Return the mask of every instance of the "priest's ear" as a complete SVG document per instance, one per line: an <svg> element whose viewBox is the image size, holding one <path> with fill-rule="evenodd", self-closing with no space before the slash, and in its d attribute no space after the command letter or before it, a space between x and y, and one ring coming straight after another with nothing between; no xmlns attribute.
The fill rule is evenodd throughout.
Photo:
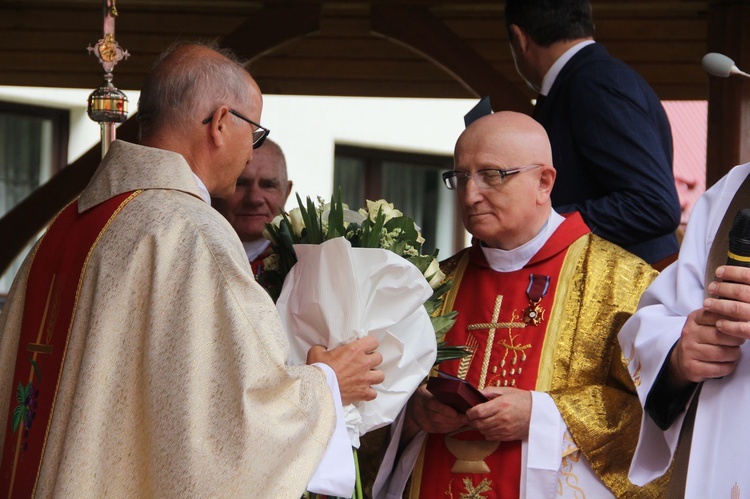
<svg viewBox="0 0 750 499"><path fill-rule="evenodd" d="M292 191L293 186L293 182L292 180L288 180L286 186L286 194L283 196L284 204L285 205Z"/></svg>
<svg viewBox="0 0 750 499"><path fill-rule="evenodd" d="M539 178L539 184L538 193L540 202L545 203L549 201L556 176L556 169L551 165L542 165L540 169Z"/></svg>

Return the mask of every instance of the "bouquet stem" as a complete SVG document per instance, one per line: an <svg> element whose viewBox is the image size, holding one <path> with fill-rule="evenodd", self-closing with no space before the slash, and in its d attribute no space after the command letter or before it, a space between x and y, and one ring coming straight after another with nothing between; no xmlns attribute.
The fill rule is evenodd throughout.
<svg viewBox="0 0 750 499"><path fill-rule="evenodd" d="M353 448L353 453L355 469L355 488L353 492L352 499L364 499L358 459L357 449ZM347 499L345 498L340 498L309 492L305 492L302 499Z"/></svg>
<svg viewBox="0 0 750 499"><path fill-rule="evenodd" d="M364 495L363 495L361 479L359 466L357 449L353 449L354 462L355 466L355 474L356 478L355 485L355 489L353 499L364 499Z"/></svg>

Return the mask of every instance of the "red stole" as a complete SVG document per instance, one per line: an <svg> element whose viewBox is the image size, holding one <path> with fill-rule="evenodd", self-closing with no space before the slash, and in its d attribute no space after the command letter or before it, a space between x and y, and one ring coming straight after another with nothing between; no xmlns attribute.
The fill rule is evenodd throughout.
<svg viewBox="0 0 750 499"><path fill-rule="evenodd" d="M12 398L6 425L4 446L0 458L0 494L4 497L33 497L42 462L46 440L49 432L60 378L63 368L69 337L75 318L77 298L89 258L106 228L125 205L142 191L119 195L79 215L77 201L70 204L58 215L38 246L28 274L23 316L14 376Z"/></svg>
<svg viewBox="0 0 750 499"><path fill-rule="evenodd" d="M460 280L453 308L459 312L453 327L446 335L448 345L468 345L474 353L465 359L441 363L440 369L465 379L480 388L495 386L510 386L526 390L535 390L544 338L549 324L548 316L555 300L559 274L570 244L590 231L577 213L568 217L526 266L518 271L503 273L493 271L487 263L479 246L475 245L469 249L469 262ZM520 493L521 459L521 442L487 442L479 432L466 429L448 435L430 434L423 450L423 467L413 478L420 481L419 497L460 497L478 494L486 498L517 498ZM548 290L538 304L543 320L537 325L524 323L523 316L531 301L527 293L531 274L550 277Z"/></svg>

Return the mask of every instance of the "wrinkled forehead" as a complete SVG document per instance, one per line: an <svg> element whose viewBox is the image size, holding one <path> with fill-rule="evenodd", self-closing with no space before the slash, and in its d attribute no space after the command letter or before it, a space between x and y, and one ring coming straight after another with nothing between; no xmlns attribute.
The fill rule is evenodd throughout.
<svg viewBox="0 0 750 499"><path fill-rule="evenodd" d="M458 170L475 170L491 168L503 169L530 164L539 164L534 159L538 156L531 147L526 147L522 138L512 139L506 136L502 137L468 137L469 140L461 141L456 149L454 157L454 168Z"/></svg>
<svg viewBox="0 0 750 499"><path fill-rule="evenodd" d="M248 180L255 179L269 181L273 180L282 183L287 181L286 169L276 153L270 147L266 150L267 144L255 150L252 161L247 164L241 173L240 178Z"/></svg>

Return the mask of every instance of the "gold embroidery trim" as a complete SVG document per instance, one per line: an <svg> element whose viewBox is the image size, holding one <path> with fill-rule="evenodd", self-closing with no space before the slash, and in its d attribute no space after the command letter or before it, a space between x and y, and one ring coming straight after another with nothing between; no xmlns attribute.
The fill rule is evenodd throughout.
<svg viewBox="0 0 750 499"><path fill-rule="evenodd" d="M563 334L561 325L566 324L565 319L570 312L565 309L569 301L566 297L570 297L571 289L577 283L576 269L581 255L588 245L588 237L582 237L573 243L568 249L559 274L555 296L549 318L548 327L544 339L540 359L536 387L536 391L549 391L552 387L555 353L560 338Z"/></svg>
<svg viewBox="0 0 750 499"><path fill-rule="evenodd" d="M446 298L442 310L445 311L452 311L453 309L454 303L458 293L462 279L469 262L469 257L470 249L464 252L456 267L453 277L453 282L451 288L446 295Z"/></svg>

